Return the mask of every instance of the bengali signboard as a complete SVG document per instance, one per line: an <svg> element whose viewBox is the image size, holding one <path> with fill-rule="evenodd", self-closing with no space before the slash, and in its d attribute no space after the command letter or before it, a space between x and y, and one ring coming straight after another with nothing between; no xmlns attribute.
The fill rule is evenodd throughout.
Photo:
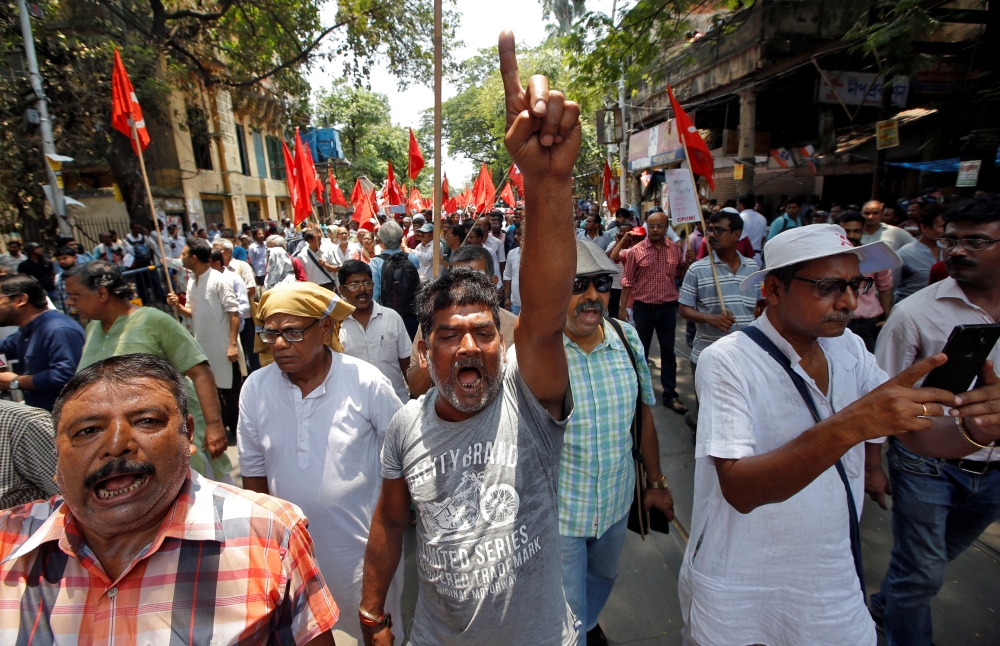
<svg viewBox="0 0 1000 646"><path fill-rule="evenodd" d="M683 160L684 156L683 146L679 138L674 118L653 127L631 135L629 139L628 158L628 170L633 172L652 167L664 165Z"/></svg>
<svg viewBox="0 0 1000 646"><path fill-rule="evenodd" d="M899 146L899 136L898 121L894 120L880 121L876 123L877 145L877 150L886 149Z"/></svg>
<svg viewBox="0 0 1000 646"><path fill-rule="evenodd" d="M881 98L884 81L880 74L831 70L824 70L818 91L818 102L828 104L843 104L849 106L866 106L877 107L881 105ZM892 92L892 105L901 108L906 107L910 83L909 76L899 76L893 79Z"/></svg>
<svg viewBox="0 0 1000 646"><path fill-rule="evenodd" d="M973 187L977 185L979 172L981 167L981 160L970 160L968 161L963 161L959 163L958 177L956 183L956 187Z"/></svg>

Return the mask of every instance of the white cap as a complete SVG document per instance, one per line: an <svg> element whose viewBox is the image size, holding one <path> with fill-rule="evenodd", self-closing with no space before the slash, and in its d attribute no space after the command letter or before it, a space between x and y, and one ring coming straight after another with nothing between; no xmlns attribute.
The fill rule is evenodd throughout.
<svg viewBox="0 0 1000 646"><path fill-rule="evenodd" d="M901 266L902 261L889 245L882 241L878 241L857 247L846 237L846 233L839 225L829 224L813 224L784 231L767 242L764 247L763 254L767 262L767 268L752 274L742 281L740 288L745 291L753 288L763 281L767 274L771 271L799 263L844 253L854 253L859 259L859 269L862 274L868 274Z"/></svg>

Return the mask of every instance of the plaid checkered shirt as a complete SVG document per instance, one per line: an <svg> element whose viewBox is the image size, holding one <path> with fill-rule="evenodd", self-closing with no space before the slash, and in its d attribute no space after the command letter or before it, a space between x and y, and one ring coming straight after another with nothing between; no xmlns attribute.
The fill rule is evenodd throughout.
<svg viewBox="0 0 1000 646"><path fill-rule="evenodd" d="M620 322L637 361L634 369L625 347L615 330L604 321L604 339L587 355L568 336L563 337L575 408L566 430L560 462L559 487L559 530L561 535L571 537L600 537L610 526L619 521L628 513L634 494L635 478L630 431L638 392L637 371L642 390L642 401L648 405L656 404L648 366L644 360L643 347L635 329L626 323Z"/></svg>
<svg viewBox="0 0 1000 646"><path fill-rule="evenodd" d="M624 261L624 270L621 286L632 288L631 297L638 301L649 304L659 304L677 301L679 294L675 281L678 271L684 265L684 254L679 245L665 238L662 246L658 248L647 239L630 248L629 256Z"/></svg>
<svg viewBox="0 0 1000 646"><path fill-rule="evenodd" d="M0 515L0 634L0 643L44 646L59 644L187 644L203 646L230 644L303 644L334 627L339 613L315 561L306 519L297 507L279 499L206 480L192 471L150 545L131 563L116 581L110 581L86 543L77 522L60 496L3 511Z"/></svg>

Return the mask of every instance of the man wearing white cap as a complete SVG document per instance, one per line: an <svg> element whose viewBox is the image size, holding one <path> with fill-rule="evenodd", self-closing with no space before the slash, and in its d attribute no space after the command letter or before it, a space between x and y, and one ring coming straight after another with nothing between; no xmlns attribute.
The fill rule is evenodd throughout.
<svg viewBox="0 0 1000 646"><path fill-rule="evenodd" d="M934 354L889 380L858 337L846 330L859 295L872 286L865 274L899 266L898 256L882 241L855 248L838 225L816 224L783 232L764 245L769 267L744 279L742 289L762 288L767 310L751 326L717 341L701 353L695 382L701 405L697 440L692 532L678 582L686 645L766 644L773 646L808 644L876 645L875 626L866 607L858 525L864 490L864 441L909 434L914 442L932 444L939 451L958 451L965 440L956 430L955 420L944 417L943 405L954 406L954 395L939 389L912 388L913 384L946 358ZM1000 434L1000 428L977 426L969 431L975 441L986 444Z"/></svg>

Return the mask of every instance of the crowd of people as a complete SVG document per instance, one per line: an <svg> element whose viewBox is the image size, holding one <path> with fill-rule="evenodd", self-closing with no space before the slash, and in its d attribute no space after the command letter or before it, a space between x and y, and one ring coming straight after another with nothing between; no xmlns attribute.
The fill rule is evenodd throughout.
<svg viewBox="0 0 1000 646"><path fill-rule="evenodd" d="M673 496L660 464L652 370L659 369L661 405L685 419L695 442L694 512L679 582L686 645L876 644L876 621L892 646L931 644L931 600L943 584L944 568L1000 516L1000 380L988 361L974 390L957 394L918 385L945 357L940 353L954 325L1000 321L1000 195L982 195L954 205L928 204L909 213L916 235L884 221L889 207L877 201L823 211L816 199L788 198L773 217L752 193L720 206L705 199L703 225L676 231L662 208L607 213L574 205L572 176L580 145L579 107L538 76L520 83L512 33L503 33L498 46L506 93L507 149L524 177L524 199L514 210L448 214L437 240L430 212L325 227L311 222L184 233L170 224L162 239L135 223L124 239L109 231L93 251L61 238L51 262L39 244L11 241L0 259L0 350L11 368L0 374L0 391L23 394L24 404L0 400L0 623L1 643L145 643L168 638L191 644L334 644L336 634L366 644L466 644L597 645L609 643L597 620L615 584L626 535L674 520ZM892 494L894 552L878 593L867 599L858 526L865 493L882 506ZM413 623L402 626L403 541L415 525L418 592ZM690 411L677 391L677 316L685 320L697 406ZM236 443L242 486L235 486L227 447Z"/></svg>

